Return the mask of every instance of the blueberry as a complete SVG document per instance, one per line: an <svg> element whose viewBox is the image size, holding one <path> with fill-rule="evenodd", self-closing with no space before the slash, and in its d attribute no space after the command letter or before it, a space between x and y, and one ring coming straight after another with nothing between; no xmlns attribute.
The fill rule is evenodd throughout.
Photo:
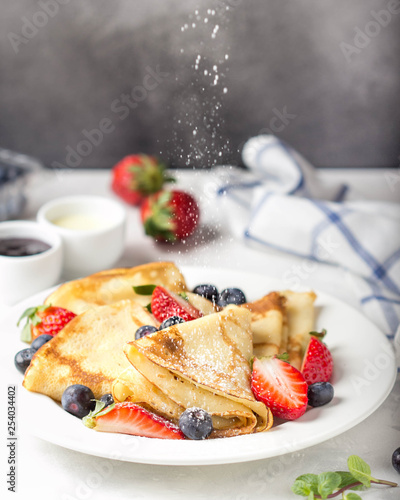
<svg viewBox="0 0 400 500"><path fill-rule="evenodd" d="M197 294L213 302L217 302L218 298L219 295L218 290L214 285L206 284L200 284L202 285L198 285L193 289L193 293Z"/></svg>
<svg viewBox="0 0 400 500"><path fill-rule="evenodd" d="M114 403L114 400L112 394L107 393L109 394L104 394L104 395L100 397L100 401L104 402L106 407Z"/></svg>
<svg viewBox="0 0 400 500"><path fill-rule="evenodd" d="M79 384L75 384L70 386L66 388L62 395L61 402L63 409L75 416L81 418L89 414L89 412L95 408L95 398L93 393L91 389L83 385Z"/></svg>
<svg viewBox="0 0 400 500"><path fill-rule="evenodd" d="M246 297L242 290L235 288L226 288L219 294L218 303L219 306L224 307L230 304L240 305L246 302Z"/></svg>
<svg viewBox="0 0 400 500"><path fill-rule="evenodd" d="M328 382L317 382L308 386L308 404L313 407L317 407L322 406L330 402L333 398L334 394L334 390L332 385Z"/></svg>
<svg viewBox="0 0 400 500"><path fill-rule="evenodd" d="M392 464L395 470L399 473L400 473L400 447L393 452L392 459Z"/></svg>
<svg viewBox="0 0 400 500"><path fill-rule="evenodd" d="M32 341L31 346L31 348L35 350L36 351L46 343L53 338L53 336L48 334L43 334L41 335L40 335Z"/></svg>
<svg viewBox="0 0 400 500"><path fill-rule="evenodd" d="M25 373L26 370L29 366L33 356L34 355L36 351L32 348L31 347L22 350L17 353L14 358L14 363L16 367L21 373Z"/></svg>
<svg viewBox="0 0 400 500"><path fill-rule="evenodd" d="M164 329L172 326L176 324L183 323L186 321L179 316L173 316L168 318L162 322L159 328L159 330L163 330Z"/></svg>
<svg viewBox="0 0 400 500"><path fill-rule="evenodd" d="M192 407L185 410L181 415L179 421L179 426L182 432L190 439L197 440L201 440L207 438L211 434L213 427L211 416L204 410L196 407Z"/></svg>
<svg viewBox="0 0 400 500"><path fill-rule="evenodd" d="M135 334L135 340L137 340L147 335L155 332L156 330L157 332L157 327L150 325L144 325L137 330Z"/></svg>

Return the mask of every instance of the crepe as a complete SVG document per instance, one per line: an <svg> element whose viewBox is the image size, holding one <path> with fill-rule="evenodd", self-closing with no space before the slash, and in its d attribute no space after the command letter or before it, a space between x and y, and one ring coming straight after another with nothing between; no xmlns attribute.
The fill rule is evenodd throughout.
<svg viewBox="0 0 400 500"><path fill-rule="evenodd" d="M164 286L170 290L178 293L186 290L185 280L178 268L171 262L155 262L131 268L114 269L100 272L84 278L68 282L62 285L57 289L45 300L45 304L62 307L79 314L95 306L109 304L126 299L132 299L144 306L150 302L150 296L137 295L133 290L132 286L138 286L152 284Z"/></svg>
<svg viewBox="0 0 400 500"><path fill-rule="evenodd" d="M303 357L310 338L309 333L314 330L315 318L315 314L314 303L317 295L313 292L297 292L287 290L280 293L286 298L286 310L288 333L287 351L289 356L289 362L300 370Z"/></svg>
<svg viewBox="0 0 400 500"><path fill-rule="evenodd" d="M252 335L250 329L250 311L236 306L228 306L223 311L153 333L137 341L129 342L124 349L132 367L121 374L113 385L113 396L116 401L126 400L141 404L151 410L176 422L183 411L187 408L195 406L200 407L207 411L212 417L214 429L211 437L224 437L266 430L272 425L272 414L264 404L255 400L250 384L251 377L250 362L252 354Z"/></svg>
<svg viewBox="0 0 400 500"><path fill-rule="evenodd" d="M71 320L57 335L38 350L34 356L24 378L23 384L28 390L48 395L55 400L60 401L63 392L71 384L82 384L91 388L96 398L111 392L112 383L124 369L130 366L123 351L123 345L127 342L134 339L136 330L141 326L147 324L157 326L154 318L141 306L133 301L125 300L110 305L100 306L87 311Z"/></svg>
<svg viewBox="0 0 400 500"><path fill-rule="evenodd" d="M253 336L254 351L254 355L258 357L271 356L279 354L283 350L285 350L287 341L285 333L287 329L286 324L285 298L281 296L278 292L272 292L251 303L246 303L241 306L251 311L251 328Z"/></svg>

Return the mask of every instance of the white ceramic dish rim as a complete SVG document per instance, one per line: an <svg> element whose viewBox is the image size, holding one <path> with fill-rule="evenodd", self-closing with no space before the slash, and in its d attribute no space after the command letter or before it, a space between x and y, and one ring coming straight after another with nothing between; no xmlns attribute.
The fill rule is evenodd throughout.
<svg viewBox="0 0 400 500"><path fill-rule="evenodd" d="M21 430L50 442L72 450L100 457L140 463L160 465L205 465L244 462L278 456L312 446L341 434L364 420L383 403L393 387L397 372L393 350L389 342L379 329L355 309L327 294L317 291L317 305L321 310L316 322L318 330L323 327L328 329L327 343L332 350L335 361L335 371L333 379L335 398L328 406L309 410L299 420L278 425L268 432L215 440L197 441L180 441L152 439L115 434L99 433L84 427L80 421L62 410L57 403L42 395L30 393L21 387L19 393ZM237 286L242 287L251 301L270 291L283 288L280 280L249 273L207 268L181 267L190 288L206 280L220 287ZM2 324L11 329L22 309L46 297L52 290L46 290L15 306ZM366 366L379 359L385 359L386 364L375 379L369 380L365 373ZM23 347L17 339L14 343L16 351ZM18 375L8 359L7 363L10 369L14 369L14 380ZM21 417L29 412L30 418L25 420ZM351 329L352 335L348 335L346 329ZM14 333L18 336L18 330L14 326ZM22 383L22 375L18 383Z"/></svg>

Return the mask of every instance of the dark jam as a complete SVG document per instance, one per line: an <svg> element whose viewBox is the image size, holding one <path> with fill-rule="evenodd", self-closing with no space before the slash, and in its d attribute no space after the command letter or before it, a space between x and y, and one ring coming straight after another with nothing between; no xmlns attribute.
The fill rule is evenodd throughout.
<svg viewBox="0 0 400 500"><path fill-rule="evenodd" d="M5 256L16 257L20 257L36 255L44 252L49 249L50 249L50 245L42 241L34 239L26 238L0 238L0 255Z"/></svg>

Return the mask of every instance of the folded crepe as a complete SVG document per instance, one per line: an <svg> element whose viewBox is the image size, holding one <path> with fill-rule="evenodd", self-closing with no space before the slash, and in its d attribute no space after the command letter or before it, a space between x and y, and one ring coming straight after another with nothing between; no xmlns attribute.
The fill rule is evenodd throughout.
<svg viewBox="0 0 400 500"><path fill-rule="evenodd" d="M136 330L141 326L147 324L157 326L154 318L141 305L129 300L124 300L116 303L91 309L76 317L71 321L52 339L40 348L34 356L25 374L23 384L28 390L41 393L49 396L55 400L60 401L62 394L67 387L73 384L82 384L91 388L96 398L111 392L112 384L122 371L130 366L123 351L123 347L125 343L134 339Z"/></svg>
<svg viewBox="0 0 400 500"><path fill-rule="evenodd" d="M115 401L129 401L137 403L177 423L183 411L190 407L201 407L212 415L214 429L211 437L225 437L267 430L272 426L272 414L266 406L255 399L250 386L251 377L250 362L252 354L252 336L250 328L251 313L247 310L236 306L229 306L222 311L185 323L179 324L126 344L124 350L132 366L121 374L114 382L112 391Z"/></svg>
<svg viewBox="0 0 400 500"><path fill-rule="evenodd" d="M286 299L277 292L272 292L251 303L246 303L241 306L251 311L251 327L253 338L254 355L258 357L269 356L273 356L285 351L287 347L287 330L285 304Z"/></svg>
<svg viewBox="0 0 400 500"><path fill-rule="evenodd" d="M131 268L125 268L108 270L97 273L84 278L68 282L60 286L45 300L45 304L62 307L79 314L95 306L111 304L118 301L126 299L134 300L144 306L150 302L150 296L139 295L135 293L132 287L153 284L163 286L174 292L182 292L186 290L185 280L179 269L171 262L155 262Z"/></svg>
<svg viewBox="0 0 400 500"><path fill-rule="evenodd" d="M287 350L289 357L289 362L300 370L303 357L310 338L309 333L315 329L315 312L314 303L317 295L313 292L296 292L287 290L280 293L286 300L285 306L286 312L288 333Z"/></svg>

